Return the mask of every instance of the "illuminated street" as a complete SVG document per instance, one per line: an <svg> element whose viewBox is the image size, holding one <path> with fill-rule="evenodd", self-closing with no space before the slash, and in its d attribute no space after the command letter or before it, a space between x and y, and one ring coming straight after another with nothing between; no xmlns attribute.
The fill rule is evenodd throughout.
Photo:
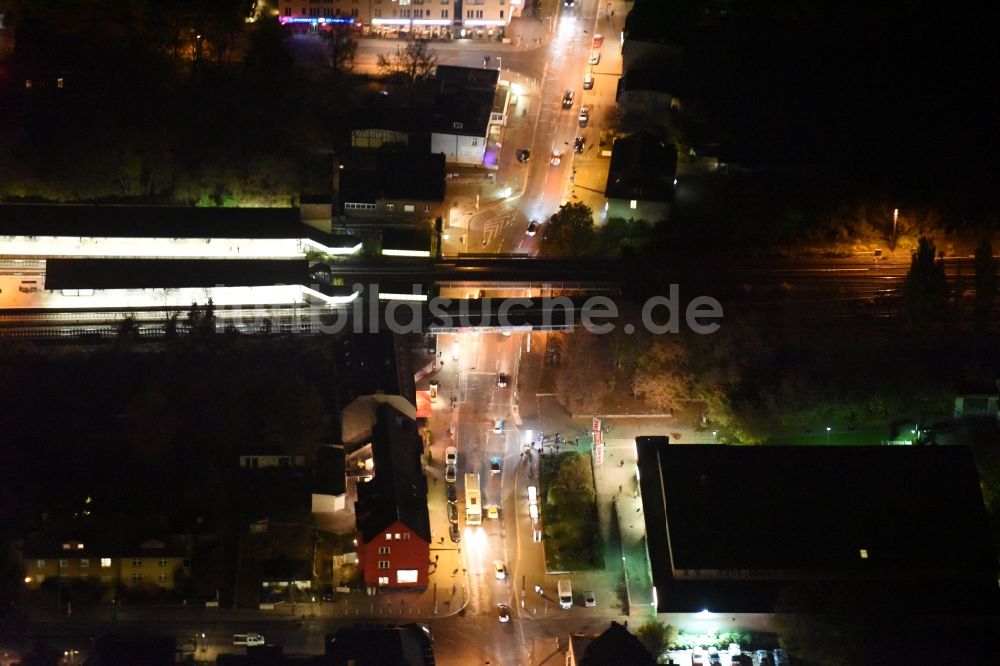
<svg viewBox="0 0 1000 666"><path fill-rule="evenodd" d="M0 666L657 666L879 666L886 664L995 665L1000 626L1000 253L1000 101L994 85L998 7L958 3L731 2L724 0L256 0L252 2L40 2L0 0L0 660Z"/></svg>

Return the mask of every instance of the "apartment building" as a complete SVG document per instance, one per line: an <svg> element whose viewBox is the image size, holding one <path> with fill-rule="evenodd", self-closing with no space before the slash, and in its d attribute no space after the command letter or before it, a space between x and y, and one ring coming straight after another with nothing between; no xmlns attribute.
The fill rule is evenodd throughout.
<svg viewBox="0 0 1000 666"><path fill-rule="evenodd" d="M50 525L26 538L22 551L22 565L25 585L30 591L48 584L68 585L76 582L92 582L107 587L137 588L154 586L163 590L174 590L177 582L190 575L188 545L185 537L167 532L162 517L129 517L97 518L70 521L62 525Z"/></svg>
<svg viewBox="0 0 1000 666"><path fill-rule="evenodd" d="M342 23L359 25L368 23L371 15L370 6L373 0L277 0L279 21L284 24L292 24L317 25Z"/></svg>
<svg viewBox="0 0 1000 666"><path fill-rule="evenodd" d="M278 0L278 16L281 23L313 30L336 24L348 24L356 26L366 35L385 37L407 37L441 39L462 38L501 38L512 17L520 15L526 0Z"/></svg>

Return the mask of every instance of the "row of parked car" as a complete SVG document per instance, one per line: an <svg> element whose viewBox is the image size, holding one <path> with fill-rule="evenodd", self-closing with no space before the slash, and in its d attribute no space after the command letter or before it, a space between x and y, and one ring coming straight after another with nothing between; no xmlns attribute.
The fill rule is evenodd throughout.
<svg viewBox="0 0 1000 666"><path fill-rule="evenodd" d="M786 666L790 664L786 651L780 648L776 648L772 651L760 648L752 653L742 652L734 643L727 652L721 653L715 648L692 650L691 661L692 666L723 666L728 663L734 666Z"/></svg>
<svg viewBox="0 0 1000 666"><path fill-rule="evenodd" d="M461 540L461 534L458 523L457 493L457 489L455 484L457 479L457 462L458 452L456 447L452 446L446 448L445 459L446 469L445 474L446 488L447 510L449 525L449 535L452 542L458 544Z"/></svg>

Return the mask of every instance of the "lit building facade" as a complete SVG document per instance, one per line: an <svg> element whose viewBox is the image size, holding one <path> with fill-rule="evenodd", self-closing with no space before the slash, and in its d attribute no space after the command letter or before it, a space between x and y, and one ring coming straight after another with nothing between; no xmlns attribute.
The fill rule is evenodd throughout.
<svg viewBox="0 0 1000 666"><path fill-rule="evenodd" d="M410 36L418 38L448 39L457 38L501 38L512 17L520 15L526 0L278 0L278 19L283 24L317 31L340 23L355 26L366 35L381 36Z"/></svg>
<svg viewBox="0 0 1000 666"><path fill-rule="evenodd" d="M89 583L108 588L157 588L168 591L176 589L190 574L188 543L184 536L164 531L165 520L157 516L114 516L110 517L79 519L63 525L49 525L25 539L21 555L24 587L31 590L51 585L68 586L79 583Z"/></svg>

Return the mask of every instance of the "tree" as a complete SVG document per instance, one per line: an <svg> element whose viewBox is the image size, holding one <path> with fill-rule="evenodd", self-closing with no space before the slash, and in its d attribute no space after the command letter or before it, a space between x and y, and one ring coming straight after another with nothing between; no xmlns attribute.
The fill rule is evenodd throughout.
<svg viewBox="0 0 1000 666"><path fill-rule="evenodd" d="M542 254L550 256L563 256L574 257L585 256L592 249L594 236L593 217L591 208L585 204L578 202L572 202L561 206L560 208L543 227L543 233L541 247Z"/></svg>
<svg viewBox="0 0 1000 666"><path fill-rule="evenodd" d="M177 322L180 314L175 312L170 314L166 319L164 325L164 337L169 341L176 340L178 335L177 326Z"/></svg>
<svg viewBox="0 0 1000 666"><path fill-rule="evenodd" d="M694 379L688 368L688 357L686 348L675 334L656 337L647 351L640 357L633 381L633 390L636 395L642 397L648 405L660 410L665 410L676 406L679 402L690 398Z"/></svg>
<svg viewBox="0 0 1000 666"><path fill-rule="evenodd" d="M200 306L196 303L192 304L191 309L188 313L187 318L190 334L194 337L203 339L209 337L215 333L215 324L216 320L214 303L210 298L205 306Z"/></svg>
<svg viewBox="0 0 1000 666"><path fill-rule="evenodd" d="M635 631L637 637L654 658L659 661L668 648L672 646L676 641L678 633L676 628L671 625L655 620L650 620Z"/></svg>
<svg viewBox="0 0 1000 666"><path fill-rule="evenodd" d="M135 315L129 314L122 319L117 329L116 336L116 344L124 346L134 342L139 336L139 330Z"/></svg>
<svg viewBox="0 0 1000 666"><path fill-rule="evenodd" d="M565 407L572 413L586 413L599 411L611 389L614 371L613 362L614 355L612 345L614 341L612 335L600 335L579 330L566 336L559 371L556 377L556 386Z"/></svg>
<svg viewBox="0 0 1000 666"><path fill-rule="evenodd" d="M254 3L247 0L216 0L210 3L195 3L197 13L194 17L196 33L196 42L207 41L218 64L226 60L246 22L246 18L252 14Z"/></svg>
<svg viewBox="0 0 1000 666"><path fill-rule="evenodd" d="M352 28L345 24L335 24L331 29L322 33L327 45L330 57L331 68L335 76L339 76L343 73L351 71L354 66L354 61L357 50L358 43L353 37Z"/></svg>
<svg viewBox="0 0 1000 666"><path fill-rule="evenodd" d="M911 326L918 327L928 324L933 316L941 311L948 294L948 287L945 277L943 264L935 259L935 245L925 237L921 237L903 286L903 308L907 321Z"/></svg>
<svg viewBox="0 0 1000 666"><path fill-rule="evenodd" d="M436 51L430 48L428 40L410 40L402 50L398 46L393 54L379 54L377 64L380 71L386 76L399 76L405 80L412 99L417 81L427 77L433 72L438 62L438 55Z"/></svg>
<svg viewBox="0 0 1000 666"><path fill-rule="evenodd" d="M243 64L245 75L250 82L262 77L265 79L263 87L287 79L293 67L293 59L283 44L285 36L282 27L277 20L262 20L255 23L249 35L249 42L244 55Z"/></svg>
<svg viewBox="0 0 1000 666"><path fill-rule="evenodd" d="M615 217L608 219L606 223L595 231L595 250L601 256L628 256L647 249L653 238L653 227L644 220L627 219Z"/></svg>
<svg viewBox="0 0 1000 666"><path fill-rule="evenodd" d="M992 314L997 287L996 264L992 254L992 246L989 238L984 238L975 250L975 291L974 314L977 325L984 326L989 320Z"/></svg>

